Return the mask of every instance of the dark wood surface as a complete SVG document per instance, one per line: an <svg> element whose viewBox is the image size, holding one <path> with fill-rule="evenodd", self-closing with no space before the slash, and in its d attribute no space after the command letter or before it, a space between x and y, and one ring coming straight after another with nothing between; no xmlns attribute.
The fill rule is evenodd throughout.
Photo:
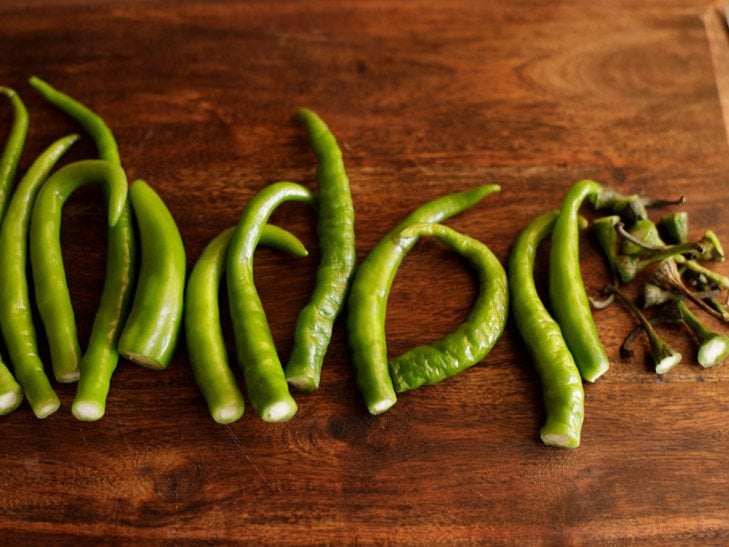
<svg viewBox="0 0 729 547"><path fill-rule="evenodd" d="M31 91L25 80L35 73L96 109L114 130L129 177L143 177L162 194L180 225L191 265L209 239L235 222L248 199L268 182L290 178L314 188L314 158L292 112L300 105L312 106L330 124L343 147L356 209L357 252L360 260L391 226L426 199L486 182L499 182L504 189L449 224L484 241L505 261L518 231L538 212L557 207L570 184L588 176L627 192L686 197L694 237L708 228L729 239L729 154L714 65L726 68L726 34L716 13L700 0L603 1L293 2L83 2L76 0L7 0L0 5L0 83L18 88L32 113L24 166L50 141L76 128ZM652 373L640 350L632 362L619 361L618 345L633 323L617 306L595 316L613 366L597 384L588 386L582 446L573 452L544 447L537 436L543 417L538 379L512 324L485 362L449 381L405 394L385 416L369 417L356 390L343 321L337 325L319 391L297 397L300 411L288 424L263 424L249 407L239 423L219 427L210 418L192 377L183 343L168 371L156 372L121 363L114 379L106 416L98 423L78 423L69 412L74 386L58 385L63 409L45 421L36 420L26 405L0 421L0 537L24 543L99 541L142 543L189 541L275 543L413 541L575 544L642 542L729 542L729 368L698 368L691 345L677 329L669 334L686 359L663 379ZM467 315L476 281L463 262L432 242L423 242L405 260L389 301L387 331L392 355L446 333ZM103 278L104 214L98 189L83 189L68 203L62 239L82 340L87 337ZM297 261L263 248L256 261L256 277L282 357L287 357L296 316L313 284L317 256ZM314 219L303 206L286 206L274 218L316 249ZM593 293L608 279L593 242L584 238L585 283ZM87 138L68 157L74 160L94 154ZM11 114L1 107L0 126L4 132Z"/></svg>

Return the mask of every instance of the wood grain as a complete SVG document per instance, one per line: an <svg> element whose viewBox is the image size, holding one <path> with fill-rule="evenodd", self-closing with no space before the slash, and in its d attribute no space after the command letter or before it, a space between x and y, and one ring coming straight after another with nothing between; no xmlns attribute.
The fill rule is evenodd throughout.
<svg viewBox="0 0 729 547"><path fill-rule="evenodd" d="M724 239L729 233L726 135L706 30L707 7L698 0L520 2L496 1L323 2L145 1L8 0L0 5L0 82L18 88L30 110L32 123L23 166L52 140L76 128L33 93L25 80L35 73L97 110L114 130L129 178L143 177L161 193L180 225L191 266L209 239L234 223L250 197L271 180L297 180L315 189L313 156L292 112L303 104L318 110L340 139L352 185L359 259L401 218L427 199L487 182L499 182L504 190L448 223L485 241L504 262L517 233L535 214L558 206L568 186L583 177L594 178L623 191L687 197L693 235L711 227ZM27 406L2 419L0 537L16 543L380 543L384 542L546 544L723 544L729 540L728 477L725 464L729 435L729 368L701 370L692 359L692 346L678 330L670 335L687 359L660 380L650 372L641 349L630 363L618 360L618 345L633 323L622 309L611 308L595 315L613 367L597 384L588 386L583 445L573 452L545 448L537 437L543 416L538 379L512 324L484 363L442 384L408 393L385 416L369 417L356 391L343 321L337 325L318 392L297 396L300 411L289 424L263 424L249 407L241 421L226 427L213 424L194 382L183 345L168 371L159 373L122 363L115 376L105 419L92 425L75 421L69 412L74 386L58 386L63 410L43 422L35 419ZM425 242L406 257L388 305L388 344L393 355L446 333L467 314L476 280L463 262L433 242ZM99 189L81 190L68 204L63 229L64 252L82 340L87 338L104 275L104 216ZM264 248L256 260L256 278L282 358L289 354L296 315L313 285L318 254L295 260ZM274 217L316 251L315 221L307 208L291 204ZM589 291L597 291L608 278L593 241L583 239L584 275ZM94 155L88 139L75 147L70 160ZM711 46L721 52L726 36L714 26ZM8 127L10 112L1 107L0 128Z"/></svg>

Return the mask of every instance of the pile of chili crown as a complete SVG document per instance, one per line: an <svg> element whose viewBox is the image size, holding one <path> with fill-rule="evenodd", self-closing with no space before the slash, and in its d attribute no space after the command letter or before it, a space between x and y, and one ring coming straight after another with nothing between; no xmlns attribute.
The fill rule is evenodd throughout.
<svg viewBox="0 0 729 547"><path fill-rule="evenodd" d="M13 105L14 119L0 162L0 254L4 262L0 275L0 327L12 370L0 361L0 414L11 412L26 398L38 418L50 416L60 405L41 360L32 310L37 309L48 343L52 371L57 382L78 382L71 413L82 421L102 418L112 376L121 356L146 368L165 369L171 360L183 324L193 373L215 421L225 425L242 417L245 402L229 363L222 331L218 299L224 275L238 359L250 403L263 421L288 421L298 410L290 389L317 390L333 326L346 301L348 330L358 388L370 413L381 414L397 402L396 393L439 382L482 361L504 332L509 305L542 381L546 420L540 435L546 445L578 447L584 415L583 381L594 382L609 368L608 358L597 333L580 271L579 253L580 207L587 198L597 210L610 209L613 214L593 221L593 229L614 277L597 308L619 299L635 314L649 339L657 373L664 374L682 358L656 333L653 322L685 322L700 341L698 362L710 367L729 355L729 338L710 331L686 306L684 298L724 321L729 315L718 296L729 280L702 265L701 261L725 258L717 237L709 231L699 242L689 244L687 214L674 212L653 225L646 208L667 202L620 194L594 181L583 180L571 187L560 209L539 215L520 234L511 253L508 276L496 256L481 242L440 223L500 191L499 185L486 185L442 196L420 206L387 233L355 270L354 210L342 154L334 135L316 113L304 107L297 112L317 160L317 193L293 182L275 182L261 189L245 207L238 222L208 243L186 282L185 250L175 221L159 195L141 179L128 185L113 134L100 116L35 76L29 82L49 102L76 121L95 142L99 158L76 161L54 171L55 165L79 137L71 134L54 142L35 160L12 190L28 127L28 114L18 94L2 86L0 91ZM422 236L432 236L468 261L477 273L479 288L467 318L449 335L388 360L384 317L391 284L404 257ZM282 365L253 278L253 254L260 243L302 258L309 252L294 234L267 222L278 206L287 201L303 202L316 210L320 261L311 298L298 315L291 355ZM81 351L63 265L59 238L62 206L77 187L94 181L104 185L109 224L105 283L86 349ZM651 266L655 270L645 288L645 305L660 308L650 321L617 287ZM538 245L551 234L549 288L551 312L543 304L534 283L534 266ZM627 352L635 330L621 349Z"/></svg>
<svg viewBox="0 0 729 547"><path fill-rule="evenodd" d="M704 367L711 367L729 356L729 338L711 330L686 306L686 300L716 318L729 321L726 305L717 298L723 289L729 288L729 279L706 267L703 262L724 260L724 252L716 235L709 230L698 242L688 242L688 215L684 211L667 214L656 224L648 216L648 208L683 203L683 197L673 201L621 194L594 181L584 180L574 185L565 196L561 209L539 215L519 235L511 255L509 281L512 311L518 329L528 348L541 379L546 416L540 435L544 444L563 447L579 447L584 415L585 398L582 381L594 382L609 369L609 361L592 318L591 307L603 309L617 299L636 317L640 325L631 331L621 347L621 357L632 356L629 346L642 329L646 333L650 346L650 358L657 374L664 374L680 362L681 357L656 331L654 325L663 322L683 323L699 342L697 361ZM609 210L611 214L592 221L592 231L606 259L612 279L604 288L602 300L588 297L581 277L579 259L579 232L581 221L578 210L587 199L595 210ZM534 284L534 263L538 245L552 233L549 266L549 312L542 302ZM657 308L650 321L619 287L644 278L648 280L642 287L643 306Z"/></svg>

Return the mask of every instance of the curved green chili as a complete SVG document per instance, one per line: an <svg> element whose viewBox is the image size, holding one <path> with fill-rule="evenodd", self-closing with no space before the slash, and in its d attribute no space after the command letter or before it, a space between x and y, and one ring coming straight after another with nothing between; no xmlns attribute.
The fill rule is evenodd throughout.
<svg viewBox="0 0 729 547"><path fill-rule="evenodd" d="M27 274L28 260L28 236L33 202L44 181L62 155L78 140L78 135L69 135L54 142L35 160L19 183L8 206L0 231L0 255L3 259L3 266L0 270L0 325L14 371L33 410L37 417L44 418L56 411L61 404L51 386L38 353L37 337L32 315L32 306L29 294Z"/></svg>
<svg viewBox="0 0 729 547"><path fill-rule="evenodd" d="M354 212L348 179L342 158L342 154L334 136L324 122L311 110L299 109L296 116L306 127L311 144L318 161L317 179L318 238L320 250L320 262L317 272L317 280L309 302L301 311L297 320L292 351L285 370L288 383L302 390L310 391L318 388L324 356L330 341L334 322L341 310L356 261L354 226Z"/></svg>
<svg viewBox="0 0 729 547"><path fill-rule="evenodd" d="M18 94L11 88L0 86L0 93L9 99L13 108L13 122L0 158L0 222L2 222L6 205L10 198L11 190L15 177L27 134L29 121L27 111ZM18 407L22 400L22 389L0 357L0 415L6 414Z"/></svg>
<svg viewBox="0 0 729 547"><path fill-rule="evenodd" d="M78 419L95 420L103 416L110 378L118 363L117 343L131 300L137 253L130 208L126 203L117 223L109 229L108 236L105 280L86 351L79 366L82 372L72 411ZM102 118L84 105L34 76L29 82L46 100L80 124L93 140L100 158L111 162L116 165L121 165L117 144L111 131Z"/></svg>
<svg viewBox="0 0 729 547"><path fill-rule="evenodd" d="M2 219L11 195L11 190L17 171L18 164L20 160L28 131L29 121L27 109L17 93L11 88L0 86L0 94L6 96L11 102L13 109L13 122L0 158L0 219Z"/></svg>
<svg viewBox="0 0 729 547"><path fill-rule="evenodd" d="M117 144L108 127L102 118L88 108L71 97L59 91L38 77L34 76L29 79L30 85L34 88L51 104L78 122L91 137L95 144L101 158L116 164L121 164Z"/></svg>
<svg viewBox="0 0 729 547"><path fill-rule="evenodd" d="M539 245L551 232L558 215L556 211L542 214L533 220L519 235L512 251L509 264L509 287L511 294L511 309L517 327L527 347L541 380L546 420L540 432L541 440L548 445L571 448L579 446L584 415L584 403L585 397L580 373L563 337L559 326L546 309L536 289L534 278L534 264Z"/></svg>
<svg viewBox="0 0 729 547"><path fill-rule="evenodd" d="M500 190L499 185L485 185L466 192L446 195L422 205L386 234L360 265L351 284L348 302L348 329L358 387L371 414L380 414L389 409L398 400L388 369L385 325L386 303L396 270L406 254L416 244L417 238L403 239L399 237L401 232L413 224L440 222L473 206L487 195Z"/></svg>
<svg viewBox="0 0 729 547"><path fill-rule="evenodd" d="M148 368L163 369L167 367L174 352L182 320L186 264L184 244L174 219L161 197L143 180L136 180L131 185L129 196L139 228L141 247L141 263L137 287L127 321L120 336L118 348L121 355L130 360Z"/></svg>
<svg viewBox="0 0 729 547"><path fill-rule="evenodd" d="M210 414L218 424L227 424L238 420L244 412L244 400L229 365L221 325L218 298L229 243L235 226L222 232L208 244L191 271L186 287L184 316L185 322L185 332L189 358L195 379L207 403ZM274 225L267 224L263 227L259 244L278 248L297 256L307 256L308 252L301 242L291 233Z"/></svg>
<svg viewBox="0 0 729 547"><path fill-rule="evenodd" d="M496 256L481 242L440 224L426 224L414 224L402 232L399 238L406 239L433 236L467 260L478 274L479 292L467 317L453 332L438 340L412 349L390 361L389 368L395 389L399 392L416 388L425 384L434 384L454 375L478 363L489 353L504 331L507 319L509 298L506 272Z"/></svg>
<svg viewBox="0 0 729 547"><path fill-rule="evenodd" d="M609 369L609 360L597 332L580 272L578 215L581 204L589 196L599 194L605 190L599 183L589 180L584 180L575 184L566 196L552 232L549 275L549 294L553 313L584 380L594 382Z"/></svg>
<svg viewBox="0 0 729 547"><path fill-rule="evenodd" d="M253 274L253 254L259 240L263 227L276 207L286 201L298 201L312 204L314 199L310 191L300 185L289 182L277 182L261 190L247 205L235 230L229 245L226 275L230 310L236 345L237 358L243 369L247 391L253 407L264 421L287 421L297 412L297 405L290 393L263 307L255 286Z"/></svg>
<svg viewBox="0 0 729 547"><path fill-rule="evenodd" d="M80 377L78 366L80 351L73 310L66 281L60 245L60 231L62 207L70 195L81 185L93 182L101 182L105 185L108 198L108 218L109 226L116 224L124 208L127 192L127 181L123 169L105 160L83 160L65 166L51 176L39 191L33 209L30 231L30 255L37 303L49 342L52 365L56 379L62 382L74 382Z"/></svg>

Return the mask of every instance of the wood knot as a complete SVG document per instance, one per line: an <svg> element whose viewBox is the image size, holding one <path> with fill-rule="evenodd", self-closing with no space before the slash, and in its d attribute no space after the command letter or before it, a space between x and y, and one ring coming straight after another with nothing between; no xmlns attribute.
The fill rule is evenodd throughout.
<svg viewBox="0 0 729 547"><path fill-rule="evenodd" d="M155 495L160 499L166 502L175 503L193 498L195 494L201 490L204 482L204 475L202 467L196 463L187 462L166 470L154 481L153 488Z"/></svg>

